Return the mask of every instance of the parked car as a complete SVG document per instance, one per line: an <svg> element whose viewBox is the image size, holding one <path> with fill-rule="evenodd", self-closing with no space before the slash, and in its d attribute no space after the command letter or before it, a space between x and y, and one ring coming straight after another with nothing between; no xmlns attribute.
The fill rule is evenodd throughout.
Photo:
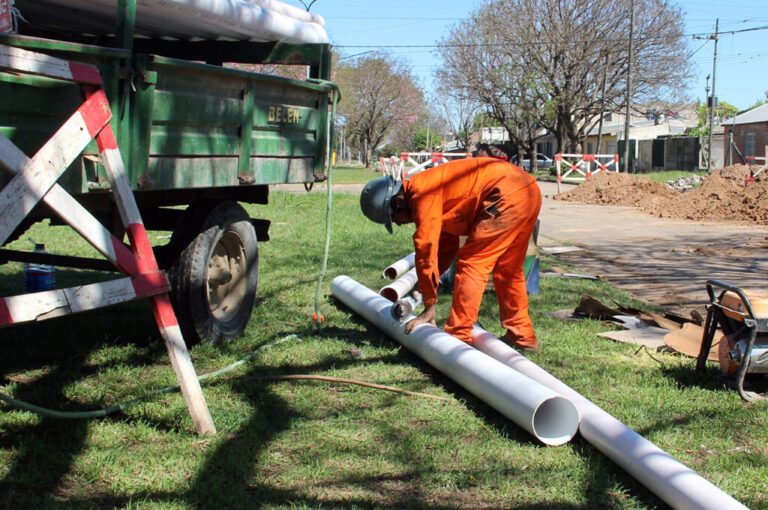
<svg viewBox="0 0 768 510"><path fill-rule="evenodd" d="M537 168L548 168L554 164L553 160L545 155L540 153L536 153ZM531 168L531 162L530 157L526 155L522 161L522 165L518 165L528 172ZM513 164L517 164L518 159L517 156L514 156L510 159Z"/></svg>

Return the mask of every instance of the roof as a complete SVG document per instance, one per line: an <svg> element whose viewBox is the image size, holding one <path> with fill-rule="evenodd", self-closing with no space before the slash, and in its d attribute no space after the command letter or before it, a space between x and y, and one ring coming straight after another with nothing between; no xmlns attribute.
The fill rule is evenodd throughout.
<svg viewBox="0 0 768 510"><path fill-rule="evenodd" d="M688 128L696 125L696 122L683 118L679 118L665 117L662 121L657 124L654 120L649 120L645 119L639 120L632 120L630 123L630 130L637 129L658 127L658 131L663 131L665 126L670 134L682 134ZM614 133L623 133L625 126L624 121L619 122L614 122L604 125L602 129L602 134ZM599 130L599 126L594 126L587 136L597 136Z"/></svg>
<svg viewBox="0 0 768 510"><path fill-rule="evenodd" d="M720 125L741 124L746 124L764 122L768 122L768 103L762 105L747 111L738 115L734 118L723 120Z"/></svg>

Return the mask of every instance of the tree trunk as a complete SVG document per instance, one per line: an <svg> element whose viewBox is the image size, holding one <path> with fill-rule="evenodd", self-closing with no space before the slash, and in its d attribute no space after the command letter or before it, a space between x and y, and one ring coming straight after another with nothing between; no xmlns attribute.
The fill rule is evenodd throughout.
<svg viewBox="0 0 768 510"><path fill-rule="evenodd" d="M371 160L372 158L371 153L369 150L369 146L370 146L369 142L367 138L365 138L364 141L363 159L364 165L366 169L371 169Z"/></svg>
<svg viewBox="0 0 768 510"><path fill-rule="evenodd" d="M538 168L537 164L536 151L536 145L534 141L530 141L526 146L527 151L529 155L530 161L529 172L536 172Z"/></svg>

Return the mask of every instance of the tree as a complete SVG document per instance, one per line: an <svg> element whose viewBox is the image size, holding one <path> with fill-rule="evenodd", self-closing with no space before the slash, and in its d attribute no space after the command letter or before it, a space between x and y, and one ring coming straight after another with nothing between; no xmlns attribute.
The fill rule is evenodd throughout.
<svg viewBox="0 0 768 510"><path fill-rule="evenodd" d="M503 47L503 35L489 28L491 22L489 18L493 16L490 10L480 10L467 22L456 25L448 38L441 45L438 51L443 61L437 80L445 87L453 86L456 95L466 96L481 104L486 114L504 128L516 153L520 153L522 148L530 152L535 152L535 141L543 109L535 77L526 71L521 55L511 55L499 50Z"/></svg>
<svg viewBox="0 0 768 510"><path fill-rule="evenodd" d="M278 64L253 64L231 63L227 63L226 66L236 69L252 72L276 76L280 76L296 80L306 80L309 75L309 66L290 65Z"/></svg>
<svg viewBox="0 0 768 510"><path fill-rule="evenodd" d="M545 127L554 133L561 148L568 142L571 150L594 127L601 116L603 102L608 112L621 110L624 104L628 72L629 0L486 0L468 22L457 25L439 48L446 82L454 82L461 91L474 94L505 127L515 123L520 133L516 141L530 147L537 133L531 126ZM635 10L632 100L638 102L675 98L683 88L680 84L690 76L687 48L682 36L683 20L679 8L671 6L666 0L635 0ZM510 132L510 139L515 143L514 133Z"/></svg>
<svg viewBox="0 0 768 510"><path fill-rule="evenodd" d="M410 71L402 62L383 52L375 52L358 58L349 62L339 60L335 73L335 80L341 89L342 99L338 106L338 113L348 134L356 139L360 146L364 165L370 169L375 150L392 134L399 128L407 128L417 122L423 101L423 95Z"/></svg>
<svg viewBox="0 0 768 510"><path fill-rule="evenodd" d="M709 120L710 110L707 105L697 100L696 111L698 119L698 123L697 127L688 130L688 134L692 136L707 136L709 132ZM736 107L724 101L719 101L717 106L715 109L715 116L721 120L733 117L739 113Z"/></svg>
<svg viewBox="0 0 768 510"><path fill-rule="evenodd" d="M463 91L457 90L450 83L443 83L438 85L438 94L439 100L433 101L438 107L444 117L444 121L447 129L458 143L461 149L465 152L469 151L470 140L469 140L475 120L479 112L481 105L475 97Z"/></svg>
<svg viewBox="0 0 768 510"><path fill-rule="evenodd" d="M765 98L761 99L757 99L755 103L743 111L748 111L750 110L768 103L768 91L764 92ZM742 113L744 112L740 112L738 113Z"/></svg>

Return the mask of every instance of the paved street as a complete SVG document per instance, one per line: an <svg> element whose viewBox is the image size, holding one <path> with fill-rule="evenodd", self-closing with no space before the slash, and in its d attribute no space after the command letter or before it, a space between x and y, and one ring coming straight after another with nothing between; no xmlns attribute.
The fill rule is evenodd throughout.
<svg viewBox="0 0 768 510"><path fill-rule="evenodd" d="M556 183L540 183L544 199L541 215L540 246L572 245L583 247L584 251L561 255L563 259L579 267L582 272L597 275L643 299L673 310L682 311L692 308L702 309L702 305L707 299L704 282L710 278L749 288L768 287L768 228L722 223L665 219L655 217L631 207L599 206L560 201L550 198L558 192Z"/></svg>

